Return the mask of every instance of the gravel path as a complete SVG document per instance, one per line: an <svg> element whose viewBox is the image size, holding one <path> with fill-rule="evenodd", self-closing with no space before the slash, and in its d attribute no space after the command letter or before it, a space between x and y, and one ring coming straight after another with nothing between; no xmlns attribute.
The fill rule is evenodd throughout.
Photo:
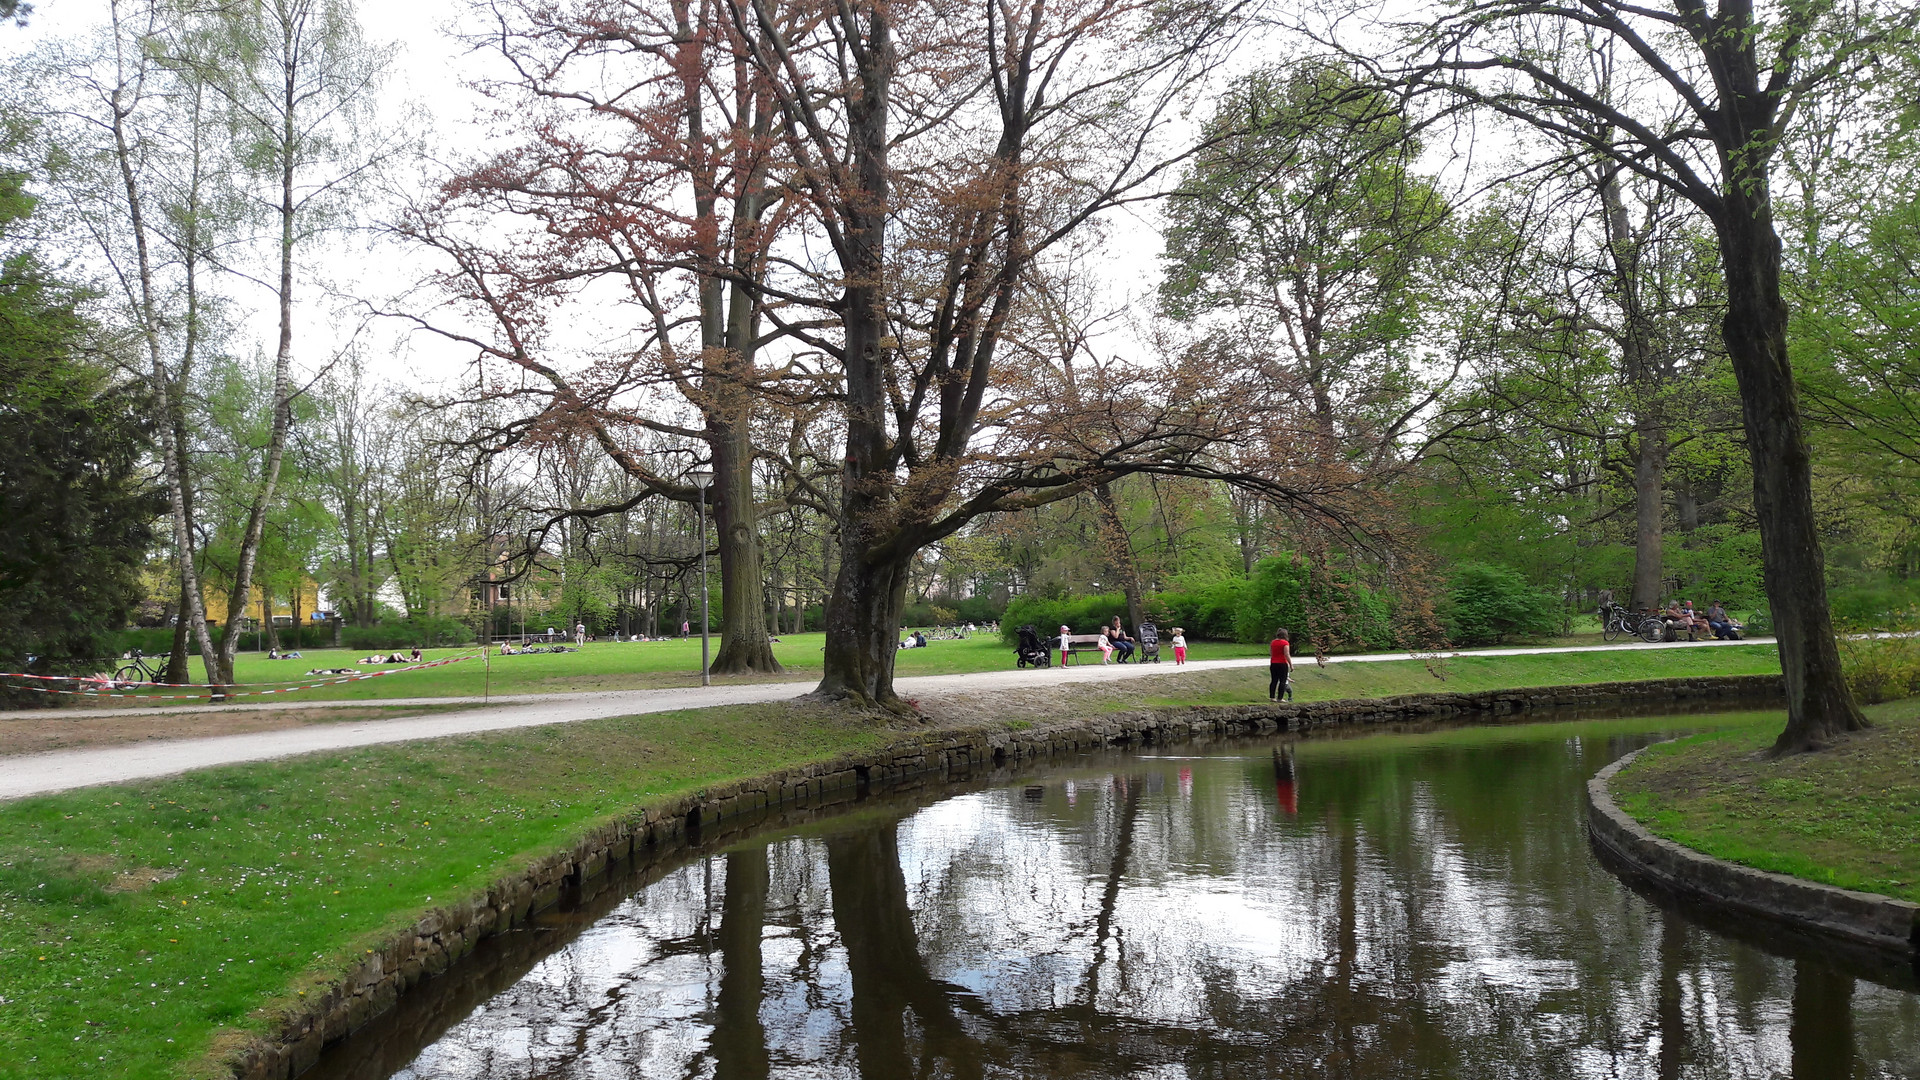
<svg viewBox="0 0 1920 1080"><path fill-rule="evenodd" d="M425 716L314 725L270 731L21 755L0 759L0 801L82 787L158 777L206 767L386 743L428 739L548 724L713 706L749 704L794 699L813 689L811 681L704 687L531 695L494 696L488 703L477 697L290 703L250 706L255 709L337 707L474 705L480 707ZM896 680L896 691L905 698L951 691L974 692L1068 682L1112 681L1145 676L1264 666L1261 658L1192 661L1177 670L1170 661L1157 665L1102 665L1091 663L1046 670L1011 670L973 674L903 677ZM1718 641L1493 649L1451 654L1455 656L1508 656L1657 648L1696 648L1772 644L1771 638L1741 642ZM1329 657L1328 663L1380 662L1423 658L1430 654L1386 653ZM147 715L204 710L206 705L88 711L88 715ZM52 721L72 713L62 710L38 710Z"/></svg>

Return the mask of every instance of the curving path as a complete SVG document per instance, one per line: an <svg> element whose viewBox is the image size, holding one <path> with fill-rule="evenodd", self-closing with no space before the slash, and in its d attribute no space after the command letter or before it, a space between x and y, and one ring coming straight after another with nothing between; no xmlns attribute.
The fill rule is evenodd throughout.
<svg viewBox="0 0 1920 1080"><path fill-rule="evenodd" d="M429 739L548 724L696 708L790 700L811 691L812 681L719 686L510 696L262 704L253 706L220 706L223 711L245 708L266 710L335 707L472 705L476 708L424 716L317 725L243 734L59 751L0 758L0 801L81 787L146 779L207 767L394 742ZM1112 681L1146 676L1265 666L1259 657L1171 664L1103 666L1091 663L1062 668L898 678L895 689L903 698L942 692L972 692L1031 687L1040 683ZM1746 640L1486 649L1444 656L1508 656L1620 650L1728 647L1774 644L1770 637ZM1425 658L1434 654L1397 652L1328 657L1326 663L1382 662ZM152 708L88 710L88 715L150 715L202 711L206 704ZM68 710L38 710L9 718L40 714L52 720L72 715Z"/></svg>

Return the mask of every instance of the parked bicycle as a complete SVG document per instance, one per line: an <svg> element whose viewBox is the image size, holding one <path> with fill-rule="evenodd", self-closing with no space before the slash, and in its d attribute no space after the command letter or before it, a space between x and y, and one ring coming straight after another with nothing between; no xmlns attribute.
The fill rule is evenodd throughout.
<svg viewBox="0 0 1920 1080"><path fill-rule="evenodd" d="M1611 642L1623 636L1636 636L1638 632L1641 614L1626 608L1610 605L1602 608L1599 614L1601 618L1603 639L1607 642Z"/></svg>
<svg viewBox="0 0 1920 1080"><path fill-rule="evenodd" d="M134 649L124 658L127 662L117 669L114 676L116 682L147 683L159 682L163 669L160 665L160 658L146 658L140 650Z"/></svg>
<svg viewBox="0 0 1920 1080"><path fill-rule="evenodd" d="M1656 643L1667 639L1668 629L1665 620L1659 612L1638 610L1609 605L1599 612L1602 623L1603 640L1610 642L1626 637L1637 637L1649 643Z"/></svg>

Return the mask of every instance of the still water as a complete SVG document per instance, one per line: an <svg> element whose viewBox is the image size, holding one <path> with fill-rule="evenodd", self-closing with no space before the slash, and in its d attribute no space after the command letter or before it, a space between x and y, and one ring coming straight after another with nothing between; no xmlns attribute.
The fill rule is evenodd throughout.
<svg viewBox="0 0 1920 1080"><path fill-rule="evenodd" d="M442 1078L759 1077L1742 1077L1920 1077L1920 1001L1909 978L1861 978L1802 949L1797 959L1718 934L1718 924L1646 901L1594 860L1585 837L1583 782L1609 760L1660 735L1661 721L1458 730L1434 735L1265 743L1099 759L1018 777L1010 785L868 804L801 829L760 837L680 866L599 908L521 961L496 965L437 1021L417 1010L353 1038L323 1061L322 1076ZM1725 722L1695 716L1666 722L1668 731Z"/></svg>

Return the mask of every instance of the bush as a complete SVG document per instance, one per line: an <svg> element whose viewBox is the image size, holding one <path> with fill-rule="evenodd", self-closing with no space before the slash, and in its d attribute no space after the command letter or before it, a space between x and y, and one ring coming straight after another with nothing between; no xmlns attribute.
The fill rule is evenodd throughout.
<svg viewBox="0 0 1920 1080"><path fill-rule="evenodd" d="M1530 585L1519 573L1504 567L1480 563L1464 563L1454 568L1442 614L1450 637L1456 645L1496 644L1510 639L1549 636L1559 625L1558 601Z"/></svg>
<svg viewBox="0 0 1920 1080"><path fill-rule="evenodd" d="M1010 644L1017 642L1019 626L1032 624L1043 639L1056 634L1060 625L1067 625L1076 633L1092 633L1099 627L1108 624L1115 615L1126 616L1125 596L1119 592L1069 597L1051 598L1029 594L1016 597L1009 602L1001 626L1001 637Z"/></svg>
<svg viewBox="0 0 1920 1080"><path fill-rule="evenodd" d="M342 631L343 643L352 650L391 649L417 646L424 648L471 643L476 639L473 629L454 619L429 617L420 619L383 622L371 627L344 627Z"/></svg>
<svg viewBox="0 0 1920 1080"><path fill-rule="evenodd" d="M1843 586L1830 590L1830 608L1835 624L1844 627L1866 629L1884 629L1911 623L1911 613L1920 609L1920 582L1891 579L1882 579Z"/></svg>
<svg viewBox="0 0 1920 1080"><path fill-rule="evenodd" d="M1859 703L1870 704L1920 695L1920 638L1866 639L1841 638L1840 642L1844 678Z"/></svg>
<svg viewBox="0 0 1920 1080"><path fill-rule="evenodd" d="M1190 638L1221 641L1235 640L1236 613L1249 583L1244 579L1231 579L1214 583L1198 589L1162 592L1149 598L1147 613L1165 630L1178 625L1186 630Z"/></svg>
<svg viewBox="0 0 1920 1080"><path fill-rule="evenodd" d="M174 632L171 627L153 628L129 628L115 635L111 647L117 657L137 649L145 656L167 656L171 650ZM188 650L197 654L197 646L190 641Z"/></svg>

